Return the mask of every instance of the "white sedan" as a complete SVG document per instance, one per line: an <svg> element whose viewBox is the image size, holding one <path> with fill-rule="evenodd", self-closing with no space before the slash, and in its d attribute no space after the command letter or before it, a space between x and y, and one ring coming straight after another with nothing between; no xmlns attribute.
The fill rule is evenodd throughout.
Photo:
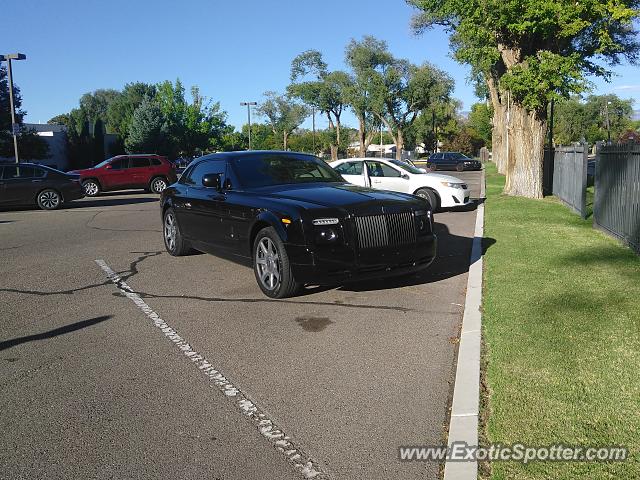
<svg viewBox="0 0 640 480"><path fill-rule="evenodd" d="M470 199L470 191L465 183L456 177L433 173L427 173L423 170L398 160L371 158L351 158L349 159L339 160L330 164L348 182L356 185L391 191L413 194L428 199L435 212L440 208L460 207L473 203Z"/></svg>

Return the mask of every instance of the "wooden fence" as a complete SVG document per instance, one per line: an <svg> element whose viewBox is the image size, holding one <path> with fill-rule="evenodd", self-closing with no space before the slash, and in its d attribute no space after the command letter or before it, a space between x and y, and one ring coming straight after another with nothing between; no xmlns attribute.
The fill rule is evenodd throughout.
<svg viewBox="0 0 640 480"><path fill-rule="evenodd" d="M555 150L553 166L553 188L552 193L573 210L585 219L587 214L586 203L587 174L588 152L588 147L584 145L579 146L557 147Z"/></svg>
<svg viewBox="0 0 640 480"><path fill-rule="evenodd" d="M595 178L594 224L622 241L640 254L640 144L620 144L601 147L597 154Z"/></svg>

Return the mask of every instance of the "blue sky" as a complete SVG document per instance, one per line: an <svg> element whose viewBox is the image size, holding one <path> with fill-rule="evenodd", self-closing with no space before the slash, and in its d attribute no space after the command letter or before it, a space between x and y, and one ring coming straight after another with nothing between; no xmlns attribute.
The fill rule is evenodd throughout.
<svg viewBox="0 0 640 480"><path fill-rule="evenodd" d="M75 0L9 0L4 3L0 43L3 53L18 51L27 54L28 60L14 63L14 80L21 88L28 122L43 122L76 106L81 94L100 88L121 88L125 83L135 81L156 82L179 77L186 86L198 85L204 95L220 103L232 124L238 126L246 121L246 110L238 104L244 100L261 100L263 92L270 90L283 91L288 83L291 58L310 47L323 52L331 69L343 69L344 48L350 39L370 34L386 41L394 54L417 63L428 61L449 72L456 81L455 96L463 101L465 110L476 101L472 88L467 82L468 68L457 64L450 56L447 35L438 30L416 37L408 26L413 10L402 0L325 0L320 2L299 0L241 0L233 2L217 0L187 0L177 1L155 0ZM617 75L610 84L597 81L596 93L614 92L623 98L636 98L635 109L640 108L640 70L636 67L622 66L615 69ZM348 116L345 121L355 126L352 116ZM319 121L320 128L327 122Z"/></svg>

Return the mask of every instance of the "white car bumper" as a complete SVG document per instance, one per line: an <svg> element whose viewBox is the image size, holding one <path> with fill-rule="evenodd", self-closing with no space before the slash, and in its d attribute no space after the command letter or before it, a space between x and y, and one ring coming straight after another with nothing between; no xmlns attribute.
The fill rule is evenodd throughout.
<svg viewBox="0 0 640 480"><path fill-rule="evenodd" d="M469 189L453 188L448 188L442 189L441 196L441 208L461 207L472 204L474 200L471 200L471 193Z"/></svg>

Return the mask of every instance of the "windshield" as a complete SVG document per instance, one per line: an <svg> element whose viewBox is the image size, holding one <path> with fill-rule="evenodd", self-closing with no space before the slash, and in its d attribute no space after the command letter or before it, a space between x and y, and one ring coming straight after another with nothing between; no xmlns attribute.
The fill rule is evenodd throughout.
<svg viewBox="0 0 640 480"><path fill-rule="evenodd" d="M455 153L454 155L453 153L453 158L456 159L470 159L465 154L459 153Z"/></svg>
<svg viewBox="0 0 640 480"><path fill-rule="evenodd" d="M111 157L111 158L105 160L101 162L92 168L101 168L105 166L111 162L115 157Z"/></svg>
<svg viewBox="0 0 640 480"><path fill-rule="evenodd" d="M390 162L399 167L410 173L415 174L423 174L426 173L422 170L414 166L408 164L399 160L390 160Z"/></svg>
<svg viewBox="0 0 640 480"><path fill-rule="evenodd" d="M344 182L343 178L323 161L315 157L309 156L298 156L282 154L253 154L234 159L230 162L239 182L245 187L260 187L285 184L323 182Z"/></svg>

